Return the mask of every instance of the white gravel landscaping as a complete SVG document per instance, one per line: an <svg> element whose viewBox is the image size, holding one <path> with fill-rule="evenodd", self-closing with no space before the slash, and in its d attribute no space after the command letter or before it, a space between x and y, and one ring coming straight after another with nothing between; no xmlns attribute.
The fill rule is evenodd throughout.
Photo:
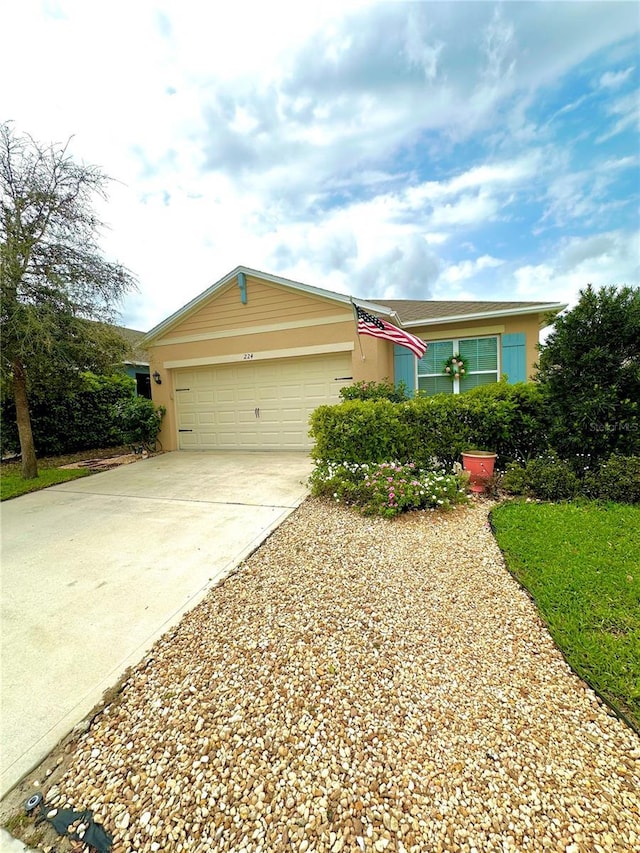
<svg viewBox="0 0 640 853"><path fill-rule="evenodd" d="M133 672L120 696L79 740L66 773L46 796L49 806L92 808L114 838L113 851L231 851L235 853L385 851L480 853L484 851L561 851L567 853L640 850L640 740L625 724L611 716L592 692L571 672L538 617L534 605L509 574L487 524L488 501L444 513L418 512L390 521L362 517L344 507L309 499L231 576L163 638Z"/></svg>

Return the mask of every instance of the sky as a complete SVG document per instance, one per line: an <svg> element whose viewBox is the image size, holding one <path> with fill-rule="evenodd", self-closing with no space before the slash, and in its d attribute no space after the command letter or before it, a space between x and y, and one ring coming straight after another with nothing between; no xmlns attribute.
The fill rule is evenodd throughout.
<svg viewBox="0 0 640 853"><path fill-rule="evenodd" d="M22 0L0 4L0 118L45 144L67 142L75 159L98 166L112 178L108 202L96 206L106 226L99 240L106 256L129 267L139 286L121 305L122 324L147 331L239 265L362 298L576 301L581 287L640 283L640 5L636 2L333 2L209 2L190 0Z"/></svg>

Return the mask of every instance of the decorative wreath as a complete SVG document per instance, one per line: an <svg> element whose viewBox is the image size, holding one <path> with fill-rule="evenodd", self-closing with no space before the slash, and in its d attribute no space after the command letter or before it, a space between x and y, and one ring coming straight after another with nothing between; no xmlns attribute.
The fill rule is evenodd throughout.
<svg viewBox="0 0 640 853"><path fill-rule="evenodd" d="M443 372L452 379L459 378L466 374L468 367L468 361L458 353L451 356L445 363Z"/></svg>

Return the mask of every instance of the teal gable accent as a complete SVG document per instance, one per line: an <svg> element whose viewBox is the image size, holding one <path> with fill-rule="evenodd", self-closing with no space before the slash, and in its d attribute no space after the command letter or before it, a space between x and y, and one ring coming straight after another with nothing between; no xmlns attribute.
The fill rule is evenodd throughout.
<svg viewBox="0 0 640 853"><path fill-rule="evenodd" d="M394 380L396 387L400 382L404 382L407 387L410 396L415 395L416 385L416 359L412 352L407 348L394 344Z"/></svg>
<svg viewBox="0 0 640 853"><path fill-rule="evenodd" d="M243 272L239 272L237 276L238 282L238 286L240 289L241 296L241 300L242 304L247 304L247 292L246 277Z"/></svg>
<svg viewBox="0 0 640 853"><path fill-rule="evenodd" d="M501 375L507 374L509 384L513 384L526 381L526 338L525 333L502 334L502 352Z"/></svg>

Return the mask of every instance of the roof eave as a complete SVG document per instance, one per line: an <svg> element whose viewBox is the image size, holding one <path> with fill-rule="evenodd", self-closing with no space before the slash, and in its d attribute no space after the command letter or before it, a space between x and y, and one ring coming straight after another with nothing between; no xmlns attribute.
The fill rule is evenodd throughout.
<svg viewBox="0 0 640 853"><path fill-rule="evenodd" d="M557 303L542 304L539 305L516 309L509 309L497 310L486 312L479 312L468 314L456 314L443 317L403 321L403 327L410 327L440 325L455 322L500 318L508 316L513 316L531 314L540 314L547 315L550 313L558 313L568 307L567 304Z"/></svg>

